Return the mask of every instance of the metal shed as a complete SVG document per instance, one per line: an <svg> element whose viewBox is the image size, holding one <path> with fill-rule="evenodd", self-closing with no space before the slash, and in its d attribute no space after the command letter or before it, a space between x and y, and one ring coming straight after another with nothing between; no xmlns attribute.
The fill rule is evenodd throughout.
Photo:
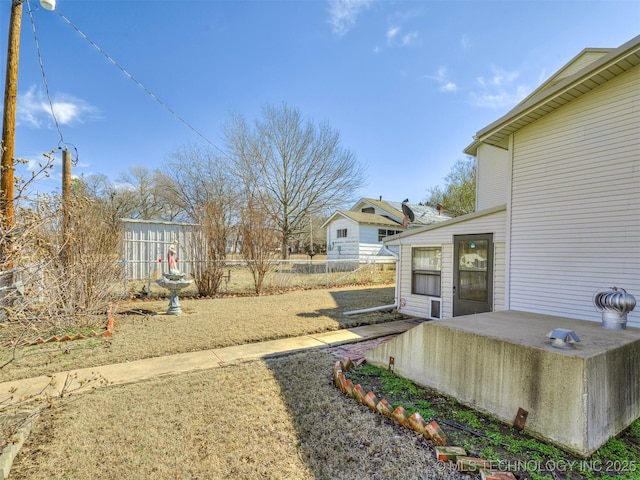
<svg viewBox="0 0 640 480"><path fill-rule="evenodd" d="M175 244L180 265L180 270L190 276L190 261L186 256L188 252L186 248L189 242L195 226L194 224L149 220L127 219L120 219L124 226L123 245L123 258L127 280L139 280L148 278L156 269L158 276L167 269L166 262L166 256L170 245Z"/></svg>

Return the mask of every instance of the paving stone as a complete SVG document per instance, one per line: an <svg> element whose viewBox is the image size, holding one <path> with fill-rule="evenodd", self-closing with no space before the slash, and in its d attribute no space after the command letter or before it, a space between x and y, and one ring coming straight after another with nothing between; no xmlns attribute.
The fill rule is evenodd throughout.
<svg viewBox="0 0 640 480"><path fill-rule="evenodd" d="M511 472L500 471L484 469L480 469L481 479L484 480L516 480L515 475Z"/></svg>
<svg viewBox="0 0 640 480"><path fill-rule="evenodd" d="M410 428L407 417L404 407L400 406L398 406L393 412L393 417L397 423L405 427Z"/></svg>
<svg viewBox="0 0 640 480"><path fill-rule="evenodd" d="M433 421L425 426L425 431L424 436L430 439L437 445L444 446L447 440L446 436L436 421Z"/></svg>
<svg viewBox="0 0 640 480"><path fill-rule="evenodd" d="M407 420L409 427L410 428L420 434L424 434L426 423L419 412L414 412Z"/></svg>
<svg viewBox="0 0 640 480"><path fill-rule="evenodd" d="M376 407L378 402L378 400L374 393L371 391L366 394L364 399L366 404L371 410L375 412L377 411Z"/></svg>
<svg viewBox="0 0 640 480"><path fill-rule="evenodd" d="M365 404L365 393L363 388L360 384L356 384L353 389L354 393L354 398L360 403Z"/></svg>
<svg viewBox="0 0 640 480"><path fill-rule="evenodd" d="M376 408L378 412L391 419L393 419L393 409L391 405L387 400L383 398L377 403Z"/></svg>
<svg viewBox="0 0 640 480"><path fill-rule="evenodd" d="M435 448L436 456L437 460L444 461L449 461L456 462L459 457L467 456L467 453L464 448L460 447L452 446L439 446Z"/></svg>
<svg viewBox="0 0 640 480"><path fill-rule="evenodd" d="M456 465L459 471L464 472L477 472L481 469L490 469L490 463L486 460L481 458L462 456L457 459Z"/></svg>

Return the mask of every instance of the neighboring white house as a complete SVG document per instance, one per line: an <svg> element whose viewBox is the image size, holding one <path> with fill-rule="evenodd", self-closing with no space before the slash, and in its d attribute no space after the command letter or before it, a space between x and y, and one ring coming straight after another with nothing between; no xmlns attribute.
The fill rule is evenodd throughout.
<svg viewBox="0 0 640 480"><path fill-rule="evenodd" d="M450 217L434 208L426 206L410 204L406 202L385 201L381 199L362 198L349 210L338 210L321 226L327 230L327 260L357 259L370 256L381 255L391 255L390 251L384 251L382 238L400 233L408 229L440 222ZM406 229L403 225L404 215L402 207L403 203L410 208L414 216L413 221L409 222Z"/></svg>
<svg viewBox="0 0 640 480"><path fill-rule="evenodd" d="M614 286L625 289L640 301L640 40L640 35L616 49L586 49L504 116L479 131L464 152L477 158L477 212L401 233L384 240L385 247L399 249L397 297L399 311L420 317L441 318L488 311L515 310L595 321L602 320L593 303L594 294L601 289ZM640 327L640 307L628 314L629 325ZM328 240L336 242L336 229Z"/></svg>

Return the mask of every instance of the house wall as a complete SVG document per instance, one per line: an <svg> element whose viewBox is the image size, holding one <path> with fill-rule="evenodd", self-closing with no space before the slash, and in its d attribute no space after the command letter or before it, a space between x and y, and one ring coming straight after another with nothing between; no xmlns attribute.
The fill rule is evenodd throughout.
<svg viewBox="0 0 640 480"><path fill-rule="evenodd" d="M496 212L462 222L436 227L399 240L400 244L399 273L397 290L396 294L399 301L399 312L422 318L429 318L430 302L431 297L412 294L412 257L411 248L418 247L440 246L442 250L441 288L442 294L442 318L452 317L453 311L453 298L452 294L453 280L453 235L492 233L494 237L494 269L493 300L494 310L504 310L505 272L506 214L504 209Z"/></svg>
<svg viewBox="0 0 640 480"><path fill-rule="evenodd" d="M383 226L369 225L360 225L360 237L359 256L366 256L377 255L380 251L383 243L378 241L378 230ZM391 227L383 227L386 229Z"/></svg>
<svg viewBox="0 0 640 480"><path fill-rule="evenodd" d="M327 226L327 256L328 260L351 259L359 257L359 228L358 224L346 218L337 218ZM347 228L347 237L337 238L337 230Z"/></svg>
<svg viewBox="0 0 640 480"><path fill-rule="evenodd" d="M511 180L509 166L510 154L508 150L484 144L478 147L477 181L476 202L476 211L479 211L500 205L506 204L508 200L509 186Z"/></svg>
<svg viewBox="0 0 640 480"><path fill-rule="evenodd" d="M636 67L515 133L513 139L513 180L510 233L510 300L506 308L597 321L601 321L601 316L594 308L592 297L600 289L615 286L626 289L640 301L640 67ZM631 325L640 327L640 307L627 316Z"/></svg>

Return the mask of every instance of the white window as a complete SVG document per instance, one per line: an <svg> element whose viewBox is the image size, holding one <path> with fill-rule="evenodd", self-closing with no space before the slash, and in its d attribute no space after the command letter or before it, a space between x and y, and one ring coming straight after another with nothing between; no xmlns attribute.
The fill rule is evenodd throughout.
<svg viewBox="0 0 640 480"><path fill-rule="evenodd" d="M394 235L403 232L400 230L382 229L378 229L378 242L381 242L384 237Z"/></svg>
<svg viewBox="0 0 640 480"><path fill-rule="evenodd" d="M418 247L412 249L412 293L422 295L437 297L441 297L441 248L437 247Z"/></svg>
<svg viewBox="0 0 640 480"><path fill-rule="evenodd" d="M337 229L337 238L346 238L347 236L347 229L345 228L341 229Z"/></svg>

